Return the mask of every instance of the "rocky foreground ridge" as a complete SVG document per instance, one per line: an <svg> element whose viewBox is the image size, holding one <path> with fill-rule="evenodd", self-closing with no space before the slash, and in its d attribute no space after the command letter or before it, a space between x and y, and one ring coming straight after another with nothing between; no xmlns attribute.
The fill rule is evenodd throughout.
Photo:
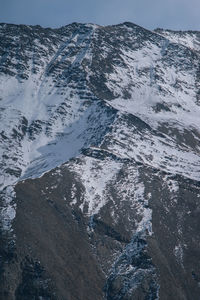
<svg viewBox="0 0 200 300"><path fill-rule="evenodd" d="M0 24L0 215L0 300L45 300L49 299L68 300L154 300L198 300L200 296L200 108L200 33L193 31L178 32L160 29L150 31L131 23L103 27L99 25L74 23L57 29L20 25Z"/></svg>

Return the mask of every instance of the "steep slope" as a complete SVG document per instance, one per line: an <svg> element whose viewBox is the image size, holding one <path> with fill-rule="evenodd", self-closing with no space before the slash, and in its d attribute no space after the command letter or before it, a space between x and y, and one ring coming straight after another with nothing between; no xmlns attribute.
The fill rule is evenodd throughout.
<svg viewBox="0 0 200 300"><path fill-rule="evenodd" d="M1 249L0 280L1 299L182 299L198 299L200 278L199 271L199 205L200 139L199 32L172 32L159 29L153 32L131 23L103 27L91 24L73 24L57 29L43 28L35 26L0 24L0 42L0 79L1 99L0 103L1 173Z"/></svg>

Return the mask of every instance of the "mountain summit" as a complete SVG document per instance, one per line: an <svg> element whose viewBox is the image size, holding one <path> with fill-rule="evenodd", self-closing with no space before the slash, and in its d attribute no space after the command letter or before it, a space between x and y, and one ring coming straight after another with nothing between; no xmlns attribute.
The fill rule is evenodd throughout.
<svg viewBox="0 0 200 300"><path fill-rule="evenodd" d="M198 300L200 293L200 235L200 202L200 31L175 31L159 29L150 31L128 22L119 25L107 26L74 23L57 29L20 25L0 24L0 187L0 299L5 300L103 300L155 300Z"/></svg>

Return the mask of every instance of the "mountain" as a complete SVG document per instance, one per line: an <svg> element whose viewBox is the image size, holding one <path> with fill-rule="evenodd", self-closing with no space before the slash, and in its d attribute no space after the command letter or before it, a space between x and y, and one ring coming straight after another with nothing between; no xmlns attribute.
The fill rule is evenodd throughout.
<svg viewBox="0 0 200 300"><path fill-rule="evenodd" d="M200 31L175 31L160 29L151 31L127 22L119 25L107 26L74 23L57 29L20 25L0 24L0 140L1 144L0 181L0 299L5 300L95 300L154 300L198 300L200 293L200 201Z"/></svg>

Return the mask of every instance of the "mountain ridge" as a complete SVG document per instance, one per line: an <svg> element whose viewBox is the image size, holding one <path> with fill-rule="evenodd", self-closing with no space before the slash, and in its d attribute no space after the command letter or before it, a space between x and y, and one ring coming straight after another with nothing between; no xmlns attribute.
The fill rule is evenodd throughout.
<svg viewBox="0 0 200 300"><path fill-rule="evenodd" d="M112 26L101 26L75 23L56 29L19 25L0 25L0 81L1 99L0 103L1 173L1 254L2 260L0 270L2 299L63 299L94 299L94 290L98 291L97 299L197 299L199 292L198 257L198 237L200 149L199 93L199 53L200 45L198 32L171 32L167 30L150 31L129 22ZM74 280L78 276L81 283L79 292L79 281ZM82 277L76 272L80 268Z"/></svg>

